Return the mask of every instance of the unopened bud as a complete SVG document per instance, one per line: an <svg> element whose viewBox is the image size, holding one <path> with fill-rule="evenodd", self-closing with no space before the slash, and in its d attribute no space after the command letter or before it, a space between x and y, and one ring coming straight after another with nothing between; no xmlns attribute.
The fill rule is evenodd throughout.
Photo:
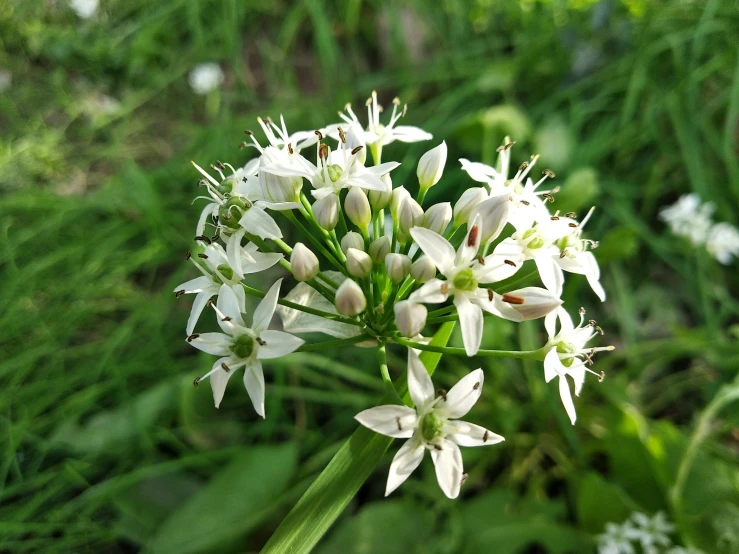
<svg viewBox="0 0 739 554"><path fill-rule="evenodd" d="M391 246L391 242L389 236L382 236L371 243L369 249L369 254L372 260L376 264L380 264L384 262L385 258L390 252Z"/></svg>
<svg viewBox="0 0 739 554"><path fill-rule="evenodd" d="M400 229L406 236L412 228L421 225L424 219L424 213L422 208L418 202L409 196L410 197L405 198L400 207L398 220Z"/></svg>
<svg viewBox="0 0 739 554"><path fill-rule="evenodd" d="M433 205L427 209L424 217L422 226L439 234L443 234L452 218L453 212L451 204L452 203L446 202Z"/></svg>
<svg viewBox="0 0 739 554"><path fill-rule="evenodd" d="M428 312L425 305L406 300L394 304L395 323L401 335L407 337L414 337L420 333L425 326Z"/></svg>
<svg viewBox="0 0 739 554"><path fill-rule="evenodd" d="M441 178L445 165L447 157L447 147L444 141L441 144L427 152L420 158L417 169L417 175L421 190L426 190L437 183Z"/></svg>
<svg viewBox="0 0 739 554"><path fill-rule="evenodd" d="M338 222L338 216L339 202L337 194L329 194L323 198L315 201L311 208L318 224L325 230L330 231L334 229Z"/></svg>
<svg viewBox="0 0 739 554"><path fill-rule="evenodd" d="M543 317L559 307L563 303L561 299L546 289L538 287L526 287L502 295L502 301L508 304L522 315L525 320L536 319Z"/></svg>
<svg viewBox="0 0 739 554"><path fill-rule="evenodd" d="M363 230L366 230L371 220L371 210L369 202L365 193L361 188L355 186L351 187L344 201L344 209L348 218L358 227Z"/></svg>
<svg viewBox="0 0 739 554"><path fill-rule="evenodd" d="M426 256L423 256L411 264L410 274L418 283L424 283L435 277L436 273L436 268L431 259Z"/></svg>
<svg viewBox="0 0 739 554"><path fill-rule="evenodd" d="M502 195L484 200L473 212L472 216L480 215L482 224L482 235L480 239L481 244L486 244L497 238L507 223L512 203L510 201L508 195Z"/></svg>
<svg viewBox="0 0 739 554"><path fill-rule="evenodd" d="M346 234L341 240L341 248L344 253L347 254L347 252L350 248L354 248L360 250L364 250L364 239L359 233L351 231Z"/></svg>
<svg viewBox="0 0 739 554"><path fill-rule="evenodd" d="M390 253L385 257L386 272L392 281L397 284L403 281L409 273L411 264L411 260L407 255L395 253Z"/></svg>
<svg viewBox="0 0 739 554"><path fill-rule="evenodd" d="M369 275L372 269L372 260L368 254L361 250L353 248L349 248L346 253L347 258L346 265L348 272L353 276L357 278L363 278Z"/></svg>
<svg viewBox="0 0 739 554"><path fill-rule="evenodd" d="M487 193L485 189L481 187L475 187L466 189L455 205L453 212L455 225L459 226L468 222L473 211L487 197Z"/></svg>
<svg viewBox="0 0 739 554"><path fill-rule="evenodd" d="M399 211L405 199L410 197L410 193L402 186L397 188L393 189L392 193L392 197L390 203L390 207L391 213L396 222L400 221L399 220Z"/></svg>
<svg viewBox="0 0 739 554"><path fill-rule="evenodd" d="M361 289L357 283L351 279L346 279L341 284L337 290L335 298L335 305L339 314L347 316L354 316L363 312L366 308L366 299Z"/></svg>
<svg viewBox="0 0 739 554"><path fill-rule="evenodd" d="M298 281L309 281L317 276L319 269L319 261L315 254L302 243L295 243L290 259L291 267L293 274Z"/></svg>
<svg viewBox="0 0 739 554"><path fill-rule="evenodd" d="M369 200L373 210L378 211L385 208L390 204L393 193L391 177L389 173L388 173L379 178L385 183L387 187L385 191L370 190L368 194Z"/></svg>

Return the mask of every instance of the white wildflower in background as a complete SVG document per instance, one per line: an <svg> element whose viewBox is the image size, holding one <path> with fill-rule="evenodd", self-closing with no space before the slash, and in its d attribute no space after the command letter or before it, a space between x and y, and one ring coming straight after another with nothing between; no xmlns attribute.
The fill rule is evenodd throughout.
<svg viewBox="0 0 739 554"><path fill-rule="evenodd" d="M415 352L409 348L408 355L408 389L415 408L398 405L388 405L371 408L357 414L356 419L364 426L376 432L390 437L408 439L394 456L390 469L385 493L386 497L403 483L420 464L427 449L430 453L435 469L439 486L448 498L457 498L464 479L462 459L459 446L469 447L491 445L504 441L503 437L477 425L458 420L467 414L480 397L484 376L481 368L469 373L448 391L436 396L431 378Z"/></svg>
<svg viewBox="0 0 739 554"><path fill-rule="evenodd" d="M82 19L89 19L97 12L99 5L99 0L69 0L69 5L74 12Z"/></svg>
<svg viewBox="0 0 739 554"><path fill-rule="evenodd" d="M670 536L675 532L675 525L669 522L663 512L659 512L651 517L635 511L627 520L620 524L612 523L607 523L605 527L605 533L597 536L598 548L598 554L636 554L640 552L646 554L705 554L700 550L690 547L673 546Z"/></svg>
<svg viewBox="0 0 739 554"><path fill-rule="evenodd" d="M224 82L224 73L218 64L213 62L198 64L190 73L188 79L190 86L195 93L199 95L205 95L219 87Z"/></svg>
<svg viewBox="0 0 739 554"><path fill-rule="evenodd" d="M709 253L721 263L725 265L729 265L734 257L739 257L739 230L727 223L723 222L712 226L706 242L706 247Z"/></svg>

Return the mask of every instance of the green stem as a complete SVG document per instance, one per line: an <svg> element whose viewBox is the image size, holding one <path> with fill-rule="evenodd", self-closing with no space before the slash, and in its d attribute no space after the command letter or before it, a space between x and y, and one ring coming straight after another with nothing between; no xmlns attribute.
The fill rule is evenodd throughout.
<svg viewBox="0 0 739 554"><path fill-rule="evenodd" d="M337 268L340 272L345 273L346 271L343 265L336 258L333 253L329 252L317 238L290 212L286 212L286 216L295 226L299 228L308 240L327 258L329 262Z"/></svg>
<svg viewBox="0 0 739 554"><path fill-rule="evenodd" d="M296 352L308 352L320 350L339 348L343 346L352 345L373 338L367 334L362 334L354 337L321 342L310 344L305 344L296 350Z"/></svg>
<svg viewBox="0 0 739 554"><path fill-rule="evenodd" d="M475 356L488 357L500 357L524 359L543 361L547 353L547 349L542 348L532 351L515 351L493 350L478 350ZM462 355L467 356L464 348L436 346L413 342L397 336L392 339L398 343L415 349L443 354L458 355Z"/></svg>
<svg viewBox="0 0 739 554"><path fill-rule="evenodd" d="M380 372L388 394L396 404L404 405L404 404L397 391L390 377L387 364L386 351L386 344L385 340L381 340L378 346L377 351L378 360L380 367Z"/></svg>
<svg viewBox="0 0 739 554"><path fill-rule="evenodd" d="M428 189L422 189L424 188L420 189L418 194L417 199L418 204L422 206Z"/></svg>

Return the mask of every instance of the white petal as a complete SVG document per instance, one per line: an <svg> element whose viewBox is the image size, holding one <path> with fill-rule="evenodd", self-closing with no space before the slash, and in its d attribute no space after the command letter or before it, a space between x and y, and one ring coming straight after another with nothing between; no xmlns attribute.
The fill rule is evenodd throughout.
<svg viewBox="0 0 739 554"><path fill-rule="evenodd" d="M393 139L405 143L409 143L432 139L433 135L417 127L401 125L393 128L392 131L392 135Z"/></svg>
<svg viewBox="0 0 739 554"><path fill-rule="evenodd" d="M446 401L440 400L435 409L448 418L455 419L462 417L467 414L472 407L478 400L481 394L484 380L484 374L480 368L469 373L453 386L446 394Z"/></svg>
<svg viewBox="0 0 739 554"><path fill-rule="evenodd" d="M238 298L232 288L228 285L223 284L219 290L217 305L218 310L225 316L231 319L228 321L218 316L218 322L223 331L230 334L233 330L233 325L245 327L240 311L240 306Z"/></svg>
<svg viewBox="0 0 739 554"><path fill-rule="evenodd" d="M504 437L492 432L481 426L462 421L450 421L445 425L444 430L452 435L451 439L461 446L470 447L491 445L499 443L505 440Z"/></svg>
<svg viewBox="0 0 739 554"><path fill-rule="evenodd" d="M366 172L374 175L379 177L384 175L401 165L399 162L392 161L394 162L388 162L382 163L376 166L367 167L365 170Z"/></svg>
<svg viewBox="0 0 739 554"><path fill-rule="evenodd" d="M427 304L428 303L444 303L448 298L448 292L443 292L442 290L449 286L445 282L437 278L434 278L429 281L412 293L409 299L414 302Z"/></svg>
<svg viewBox="0 0 739 554"><path fill-rule="evenodd" d="M564 334L568 334L573 332L575 328L571 318L569 314L565 309L560 307L556 312L557 316L559 320L560 328L560 333Z"/></svg>
<svg viewBox="0 0 739 554"><path fill-rule="evenodd" d="M600 275L600 270L594 255L590 252L584 252L581 256L586 277L592 289L602 302L606 300L606 294L602 286L599 281Z"/></svg>
<svg viewBox="0 0 739 554"><path fill-rule="evenodd" d="M243 273L246 275L260 272L273 266L283 258L283 254L275 253L264 253L255 251L251 251L250 255L254 262L245 263L242 265Z"/></svg>
<svg viewBox="0 0 739 554"><path fill-rule="evenodd" d="M215 285L206 290L197 294L193 303L186 327L186 332L188 336L192 334L199 318L201 316L204 309L213 295L217 294L218 290Z"/></svg>
<svg viewBox="0 0 739 554"><path fill-rule="evenodd" d="M468 225L468 230L464 240L460 245L456 253L454 264L457 266L467 266L477 255L483 230L482 227L482 218L477 214Z"/></svg>
<svg viewBox="0 0 739 554"><path fill-rule="evenodd" d="M576 423L576 413L568 382L565 376L560 376L559 381L559 389L562 402L573 426Z"/></svg>
<svg viewBox="0 0 739 554"><path fill-rule="evenodd" d="M245 387L255 410L261 417L265 417L264 401L265 393L265 385L262 365L257 359L245 366L244 383Z"/></svg>
<svg viewBox="0 0 739 554"><path fill-rule="evenodd" d="M252 328L255 333L259 334L268 328L274 314L276 308L281 285L283 279L278 279L272 286L257 307L254 313Z"/></svg>
<svg viewBox="0 0 739 554"><path fill-rule="evenodd" d="M387 185L378 177L369 173L362 174L353 174L345 183L345 187L350 187L354 186L368 190L383 191L387 190Z"/></svg>
<svg viewBox="0 0 739 554"><path fill-rule="evenodd" d="M456 443L450 440L444 439L440 445L440 450L435 448L431 450L432 459L434 463L438 482L440 487L446 496L452 499L457 498L460 490L463 472L463 464L460 450Z"/></svg>
<svg viewBox="0 0 739 554"><path fill-rule="evenodd" d="M510 277L516 273L522 266L525 260L525 256L521 245L515 240L509 237L505 239L495 247L493 253L484 259L484 265L480 264L476 266L476 273L479 273L478 281L482 283L492 283L500 281ZM506 262L513 262L513 266L512 264Z"/></svg>
<svg viewBox="0 0 739 554"><path fill-rule="evenodd" d="M394 405L384 405L367 409L356 415L355 419L362 425L377 433L394 438L411 438L417 425L417 418L416 411L406 406Z"/></svg>
<svg viewBox="0 0 739 554"><path fill-rule="evenodd" d="M279 227L272 217L264 211L261 207L253 205L252 207L246 210L239 223L246 231L263 239L277 239L283 237Z"/></svg>
<svg viewBox="0 0 739 554"><path fill-rule="evenodd" d="M263 200L261 200L255 203L262 208L278 211L288 211L301 208L302 204L298 202L274 202Z"/></svg>
<svg viewBox="0 0 739 554"><path fill-rule="evenodd" d="M213 281L209 277L201 276L183 283L176 287L175 286L174 292L184 291L184 293L198 293L202 292L213 285Z"/></svg>
<svg viewBox="0 0 739 554"><path fill-rule="evenodd" d="M483 329L483 315L482 310L479 306L472 303L469 299L462 295L457 294L454 299L454 303L457 309L465 350L468 356L472 356L476 354L479 348L481 342Z"/></svg>
<svg viewBox="0 0 739 554"><path fill-rule="evenodd" d="M559 309L549 313L545 318L544 324L547 332L548 337L551 341L551 339L556 336L556 322L558 317Z"/></svg>
<svg viewBox="0 0 739 554"><path fill-rule="evenodd" d="M310 171L308 167L302 164L296 164L276 163L260 167L259 171L282 177L301 177L308 178L313 176L314 171Z"/></svg>
<svg viewBox="0 0 739 554"><path fill-rule="evenodd" d="M466 159L460 159L463 171L464 169L473 180L484 183L488 183L498 177L498 172L493 167L477 162L471 162Z"/></svg>
<svg viewBox="0 0 739 554"><path fill-rule="evenodd" d="M425 449L421 442L413 439L410 439L403 444L394 457L390 467L385 493L386 497L395 490L406 480L422 461Z"/></svg>
<svg viewBox="0 0 739 554"><path fill-rule="evenodd" d="M203 235L207 221L208 217L216 213L220 205L212 202L211 202L202 211L197 224L196 229L196 235Z"/></svg>
<svg viewBox="0 0 739 554"><path fill-rule="evenodd" d="M544 286L557 296L561 296L564 279L562 270L552 257L548 255L536 256L535 261L540 277Z"/></svg>
<svg viewBox="0 0 739 554"><path fill-rule="evenodd" d="M229 336L221 333L202 333L197 336L198 337L188 341L191 345L200 350L207 353L220 356L228 356L230 353L229 346L231 340Z"/></svg>
<svg viewBox="0 0 739 554"><path fill-rule="evenodd" d="M442 236L428 229L416 226L410 229L410 234L427 257L431 260L441 273L444 273L450 269L454 263L455 253L454 249L450 243Z"/></svg>
<svg viewBox="0 0 739 554"><path fill-rule="evenodd" d="M420 360L419 356L413 349L408 348L408 373L407 377L409 393L417 410L423 410L425 406L434 400L434 386L426 368Z"/></svg>
<svg viewBox="0 0 739 554"><path fill-rule="evenodd" d="M544 364L545 378L546 382L549 382L562 372L563 374L563 366L558 355L556 346L553 346L545 357Z"/></svg>
<svg viewBox="0 0 739 554"><path fill-rule="evenodd" d="M242 252L241 242L246 230L242 227L230 236L226 242L226 249L228 264L234 271L234 276L239 280L243 278L244 274L242 267L242 263L244 256Z"/></svg>
<svg viewBox="0 0 739 554"><path fill-rule="evenodd" d="M305 341L288 333L282 331L270 330L261 331L259 337L267 344L259 345L256 356L260 359L268 359L277 358L291 353L298 349Z"/></svg>
<svg viewBox="0 0 739 554"><path fill-rule="evenodd" d="M246 296L245 291L242 285L239 283L230 287L236 296L240 314L246 312Z"/></svg>
<svg viewBox="0 0 739 554"><path fill-rule="evenodd" d="M209 377L210 382L213 394L215 407L218 409L223 398L228 380L235 371L232 369L227 371L222 368L224 363L228 366L231 357L225 357L217 360L214 364Z"/></svg>

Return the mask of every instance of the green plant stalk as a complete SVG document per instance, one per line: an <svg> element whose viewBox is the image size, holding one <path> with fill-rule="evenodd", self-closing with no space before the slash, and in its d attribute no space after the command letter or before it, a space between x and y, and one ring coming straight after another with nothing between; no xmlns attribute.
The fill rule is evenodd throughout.
<svg viewBox="0 0 739 554"><path fill-rule="evenodd" d="M381 376L386 389L387 396L391 397L396 404L404 405L403 401L399 395L391 378L390 379L389 370L387 365L386 348L386 340L382 339L378 344L377 353Z"/></svg>
<svg viewBox="0 0 739 554"><path fill-rule="evenodd" d="M308 352L328 349L339 348L344 346L356 344L363 341L373 338L367 334L362 334L357 336L343 339L339 339L309 344L305 344L298 348L295 352Z"/></svg>
<svg viewBox="0 0 739 554"><path fill-rule="evenodd" d="M350 318L301 305L284 299L278 299L278 304L296 310L339 322L362 327L363 324ZM247 294L257 297L262 298L267 295L263 291L250 287L242 283L242 286Z"/></svg>
<svg viewBox="0 0 739 554"><path fill-rule="evenodd" d="M321 242L292 214L288 212L285 215L305 236L326 258L336 269L345 274L346 274L346 270L342 263L336 258L334 254L328 251Z"/></svg>
<svg viewBox="0 0 739 554"><path fill-rule="evenodd" d="M537 350L527 351L484 350L484 349L478 350L476 356L487 357L502 357L543 361L549 350L544 347ZM437 345L417 343L397 336L391 339L399 344L423 351L444 354L467 356L464 348L440 346Z"/></svg>

